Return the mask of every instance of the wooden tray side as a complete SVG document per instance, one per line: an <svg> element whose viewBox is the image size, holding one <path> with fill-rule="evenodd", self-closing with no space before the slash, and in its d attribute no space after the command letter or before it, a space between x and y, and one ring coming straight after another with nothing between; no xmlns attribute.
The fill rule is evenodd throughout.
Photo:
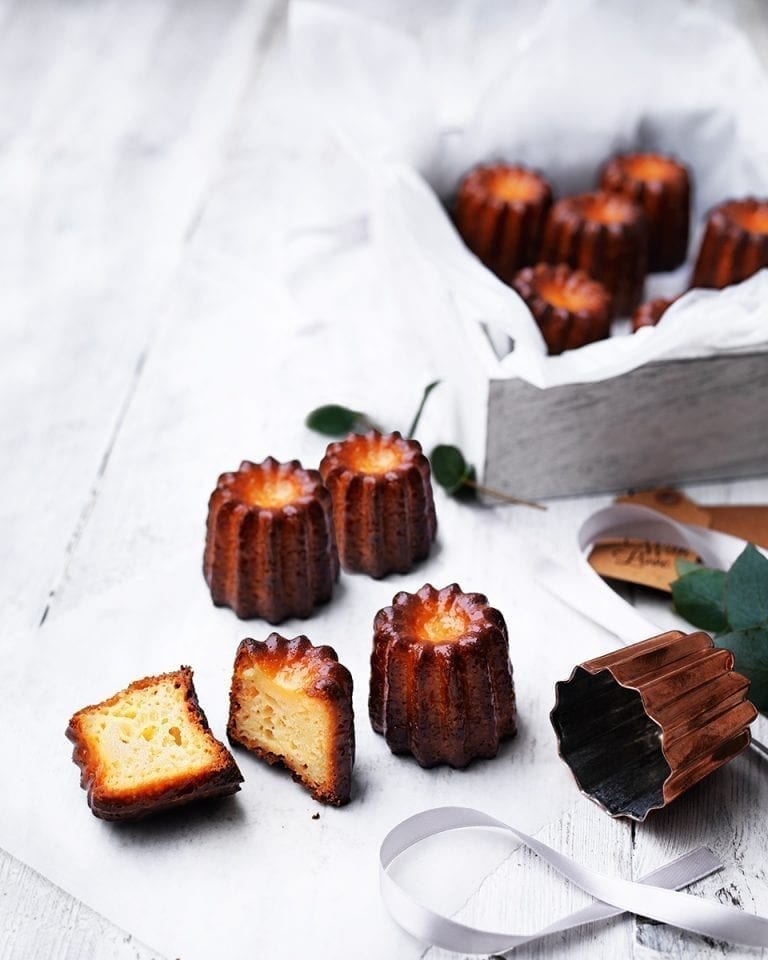
<svg viewBox="0 0 768 960"><path fill-rule="evenodd" d="M518 378L490 381L484 483L524 498L542 498L638 488L697 480L738 478L768 472L768 351L748 354L655 362L609 380L568 385L541 390Z"/></svg>

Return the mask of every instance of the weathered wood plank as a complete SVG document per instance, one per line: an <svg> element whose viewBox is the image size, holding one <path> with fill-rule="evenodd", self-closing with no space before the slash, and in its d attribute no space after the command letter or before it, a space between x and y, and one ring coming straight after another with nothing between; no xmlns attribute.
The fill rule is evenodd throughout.
<svg viewBox="0 0 768 960"><path fill-rule="evenodd" d="M216 3L137 2L130 9L112 0L72 5L39 0L14 7L0 36L0 218L8 242L0 259L0 282L4 290L2 403L0 407L0 434L7 450L0 503L0 560L6 573L0 586L0 616L4 639L39 622L85 520L115 435L143 367L164 290L199 210L237 104L266 9L235 0Z"/></svg>
<svg viewBox="0 0 768 960"><path fill-rule="evenodd" d="M130 934L121 930L20 862L0 851L0 960L85 960L163 960L160 954L143 945Z"/></svg>

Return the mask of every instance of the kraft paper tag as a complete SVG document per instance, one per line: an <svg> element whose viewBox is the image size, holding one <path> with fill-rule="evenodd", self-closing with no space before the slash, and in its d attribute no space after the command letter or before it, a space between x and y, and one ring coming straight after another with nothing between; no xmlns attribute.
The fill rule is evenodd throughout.
<svg viewBox="0 0 768 960"><path fill-rule="evenodd" d="M685 559L695 563L699 559L691 550L633 539L619 539L601 542L594 547L589 555L588 562L598 574L604 577L649 587L671 593L671 583L679 577L675 564L676 559Z"/></svg>
<svg viewBox="0 0 768 960"><path fill-rule="evenodd" d="M733 535L768 549L768 507L756 505L738 506L707 506L698 504L674 487L632 492L617 498L616 503L648 507L682 523L708 528ZM594 547L588 558L590 564L601 576L671 592L671 583L678 578L675 562L680 557L697 563L698 559L692 552L675 547L636 540L624 539L601 542Z"/></svg>
<svg viewBox="0 0 768 960"><path fill-rule="evenodd" d="M672 488L661 488L653 490L639 491L616 498L616 503L625 503L648 507L664 514L680 522L704 527L735 536L762 547L768 548L768 505L702 505L695 502L681 492Z"/></svg>

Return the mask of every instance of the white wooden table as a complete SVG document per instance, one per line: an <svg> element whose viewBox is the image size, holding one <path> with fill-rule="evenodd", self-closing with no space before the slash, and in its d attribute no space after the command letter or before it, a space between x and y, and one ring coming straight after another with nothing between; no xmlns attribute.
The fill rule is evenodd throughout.
<svg viewBox="0 0 768 960"><path fill-rule="evenodd" d="M416 399L406 391L388 394L386 346L396 340L397 330L365 329L367 297L386 300L386 284L365 272L351 279L349 295L360 303L362 331L335 326L326 309L303 315L283 285L280 236L296 220L312 158L311 108L297 103L285 68L283 3L214 0L4 0L0 5L0 208L5 238L0 263L3 293L0 416L4 456L0 487L0 642L4 662L39 642L41 624L75 608L84 598L140 571L147 558L172 557L180 549L202 549L189 531L187 503L204 518L205 497L217 474L246 456L298 457L316 463L323 444L303 431L301 421L308 407L329 399L363 404L386 422L401 423ZM718 849L729 867L700 888L721 900L768 912L765 878L767 779L758 762L743 756L642 832L610 820L572 791L558 798L560 809L574 808L544 829L542 837L587 863L605 866L606 850L616 871L635 875L703 841ZM157 954L0 850L0 958L150 958ZM455 542L469 544L477 557L491 553L497 536L557 546L607 496L556 502L545 516L523 511L476 511L440 498L442 569ZM521 952L527 957L715 957L728 950L647 922L621 920ZM466 903L461 915L482 922L489 903L504 904L504 882L521 887L527 929L583 903L579 894L517 852ZM702 502L768 502L768 482L758 480L696 488ZM732 6L764 51L768 29L757 0ZM521 867L537 871L544 887L520 883ZM12 718L3 718L3 736L16 735ZM179 510L168 503L174 489L183 489ZM316 956L334 956L332 945L319 946Z"/></svg>

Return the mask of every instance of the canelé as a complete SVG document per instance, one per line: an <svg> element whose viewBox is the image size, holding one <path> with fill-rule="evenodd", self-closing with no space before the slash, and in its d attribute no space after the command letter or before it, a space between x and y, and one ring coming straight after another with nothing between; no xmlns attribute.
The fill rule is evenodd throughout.
<svg viewBox="0 0 768 960"><path fill-rule="evenodd" d="M710 212L696 262L691 287L720 288L742 281L768 265L768 200L747 199L741 200L731 200L720 205Z"/></svg>
<svg viewBox="0 0 768 960"><path fill-rule="evenodd" d="M466 175L459 186L455 212L455 221L458 230L468 247L502 280L509 282L520 267L536 262L547 213L552 201L552 192L548 182L539 174L523 166L498 165L479 166Z"/></svg>
<svg viewBox="0 0 768 960"><path fill-rule="evenodd" d="M463 593L456 583L439 590L428 584L414 594L399 592L394 598L392 605L379 611L375 618L368 714L374 730L382 735L395 754L411 754L423 768L445 763L456 768L466 767L473 759L495 757L501 742L516 733L516 709L507 630L502 614L480 593Z"/></svg>
<svg viewBox="0 0 768 960"><path fill-rule="evenodd" d="M513 279L512 286L525 302L532 314L552 356L610 336L611 312L611 298L605 287L581 271L575 271L564 265L537 264L536 266L523 268Z"/></svg>
<svg viewBox="0 0 768 960"><path fill-rule="evenodd" d="M277 624L288 617L308 617L315 607L330 598L339 570L329 495L317 471L303 469L298 461L279 463L270 457L258 465L244 460L238 471L222 474L209 502L204 572L215 606L230 606L241 619L259 617Z"/></svg>
<svg viewBox="0 0 768 960"><path fill-rule="evenodd" d="M373 429L365 434L352 434L343 441L330 444L320 465L320 472L332 499L334 525L340 560L345 570L366 573L377 579L393 572L406 573L419 561L427 557L436 532L436 520L429 463L417 441L403 438L398 431L384 436Z"/></svg>
<svg viewBox="0 0 768 960"><path fill-rule="evenodd" d="M647 222L641 207L619 194L599 192L563 198L554 204L548 217L540 260L552 264L564 263L575 269L582 270L605 286L611 295L614 316L630 315L642 298L647 262Z"/></svg>
<svg viewBox="0 0 768 960"><path fill-rule="evenodd" d="M643 208L648 226L648 268L650 272L672 270L684 263L687 255L690 217L690 178L686 166L671 157L655 153L633 153L615 156L603 167L599 185L601 190L620 194Z"/></svg>
<svg viewBox="0 0 768 960"><path fill-rule="evenodd" d="M330 646L314 647L304 635L288 640L273 632L264 643L247 638L241 642L237 651L231 688L228 733L230 741L243 745L269 764L281 764L320 802L339 806L350 800L355 747L352 700L352 677Z"/></svg>

